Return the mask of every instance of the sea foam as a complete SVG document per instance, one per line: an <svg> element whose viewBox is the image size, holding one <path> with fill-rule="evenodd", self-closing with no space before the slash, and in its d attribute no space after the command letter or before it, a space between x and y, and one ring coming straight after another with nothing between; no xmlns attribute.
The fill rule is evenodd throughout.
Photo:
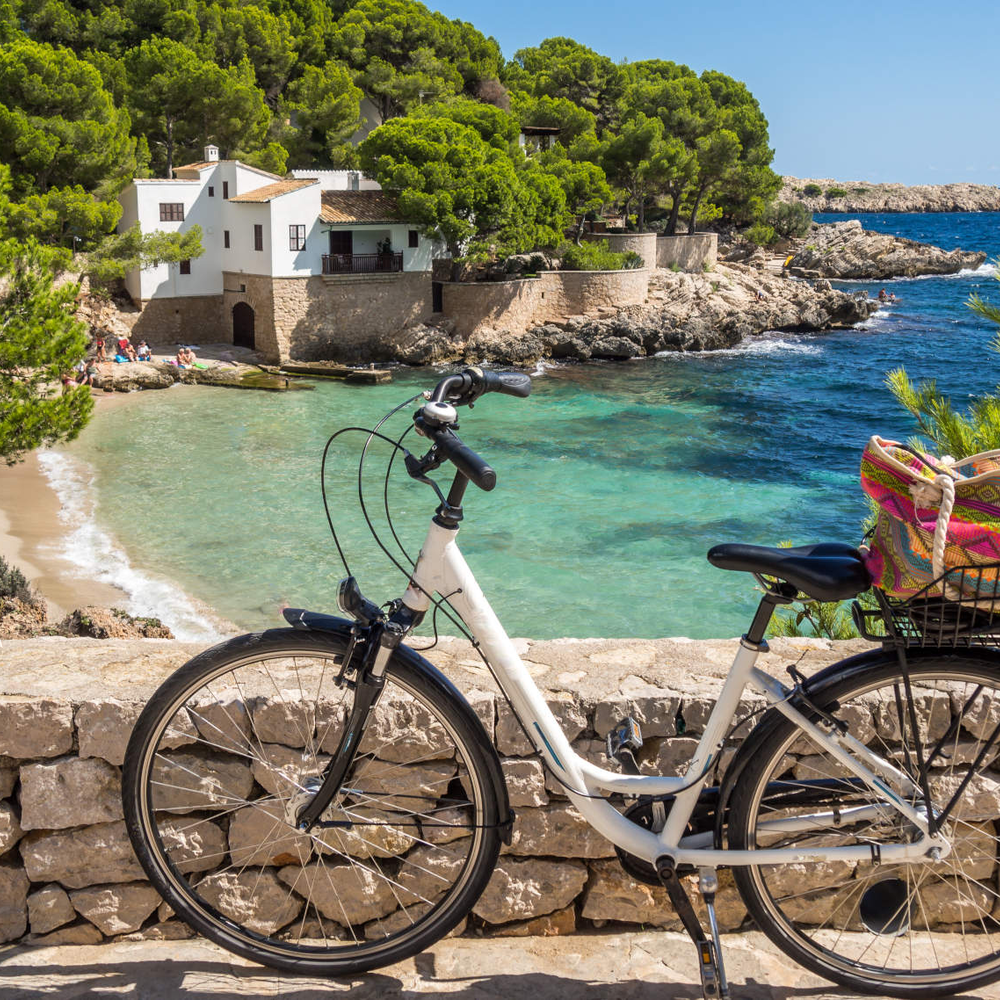
<svg viewBox="0 0 1000 1000"><path fill-rule="evenodd" d="M97 524L95 518L96 501L92 470L59 451L40 451L38 455L40 467L60 502L59 518L67 526L67 533L51 546L52 552L73 565L76 576L111 585L124 592L123 608L134 616L158 618L171 629L177 639L189 641L215 641L233 629L172 582L136 568L114 538Z"/></svg>

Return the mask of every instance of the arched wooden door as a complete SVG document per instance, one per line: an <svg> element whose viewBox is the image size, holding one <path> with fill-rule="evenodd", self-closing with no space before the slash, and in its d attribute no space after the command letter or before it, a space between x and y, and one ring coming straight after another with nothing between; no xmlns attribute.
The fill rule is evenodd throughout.
<svg viewBox="0 0 1000 1000"><path fill-rule="evenodd" d="M255 349L254 326L255 315L253 308L245 302L239 302L234 305L232 312L233 326L233 344L251 349Z"/></svg>

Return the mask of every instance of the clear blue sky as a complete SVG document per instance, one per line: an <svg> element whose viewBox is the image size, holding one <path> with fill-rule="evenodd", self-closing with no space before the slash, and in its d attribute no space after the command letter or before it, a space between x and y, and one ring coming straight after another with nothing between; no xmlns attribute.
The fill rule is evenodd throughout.
<svg viewBox="0 0 1000 1000"><path fill-rule="evenodd" d="M965 181L1000 185L1000 12L995 4L883 0L829 4L761 2L678 3L674 0L508 0L479 4L472 0L424 0L448 16L465 20L498 40L506 57L549 36L566 35L616 60L662 58L689 65L693 70L717 69L746 82L769 120L776 171L797 176L914 184Z"/></svg>

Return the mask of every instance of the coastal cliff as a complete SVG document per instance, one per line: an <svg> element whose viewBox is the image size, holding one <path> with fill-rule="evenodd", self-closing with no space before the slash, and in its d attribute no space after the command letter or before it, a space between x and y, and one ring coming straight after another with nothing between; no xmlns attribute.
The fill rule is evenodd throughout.
<svg viewBox="0 0 1000 1000"><path fill-rule="evenodd" d="M501 329L483 329L466 338L457 334L447 320L437 324L417 324L382 340L376 360L429 364L457 361L526 365L545 358L580 360L597 359L625 360L668 351L708 351L734 347L745 339L769 331L818 331L850 327L867 319L878 306L863 293L850 294L832 289L827 281L812 285L803 281L786 279L743 264L719 265L712 272L688 273L657 269L650 275L648 301L595 317L573 316L516 333Z"/></svg>
<svg viewBox="0 0 1000 1000"><path fill-rule="evenodd" d="M812 212L851 213L1000 212L1000 187L967 183L932 185L877 184L863 181L838 181L830 179L802 179L786 175L777 199L784 202L803 202ZM819 193L812 193L811 185L820 188Z"/></svg>
<svg viewBox="0 0 1000 1000"><path fill-rule="evenodd" d="M964 269L975 269L984 263L987 256L985 252L956 250L946 251L936 246L888 234L865 230L857 219L842 222L814 225L806 238L799 240L785 268L794 276L815 278L884 280L922 275L954 274Z"/></svg>

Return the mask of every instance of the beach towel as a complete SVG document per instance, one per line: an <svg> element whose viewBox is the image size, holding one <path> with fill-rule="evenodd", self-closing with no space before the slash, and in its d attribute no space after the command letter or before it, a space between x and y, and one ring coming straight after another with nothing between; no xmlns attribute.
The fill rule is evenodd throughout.
<svg viewBox="0 0 1000 1000"><path fill-rule="evenodd" d="M1000 560L1000 451L986 452L957 460L925 454L895 442L873 436L864 450L861 465L861 486L877 507L876 525L865 561L874 585L893 597L909 598L934 583L925 596L944 596L949 600L964 601L997 594ZM962 566L990 567L967 577L955 569Z"/></svg>

